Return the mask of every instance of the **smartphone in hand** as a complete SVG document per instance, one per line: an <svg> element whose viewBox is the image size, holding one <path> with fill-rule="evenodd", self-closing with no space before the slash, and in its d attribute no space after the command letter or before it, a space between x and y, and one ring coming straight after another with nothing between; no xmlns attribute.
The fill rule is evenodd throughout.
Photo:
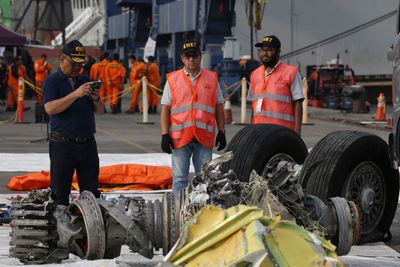
<svg viewBox="0 0 400 267"><path fill-rule="evenodd" d="M96 80L98 81L92 81L91 83L91 87L92 91L99 91L102 83L101 80Z"/></svg>

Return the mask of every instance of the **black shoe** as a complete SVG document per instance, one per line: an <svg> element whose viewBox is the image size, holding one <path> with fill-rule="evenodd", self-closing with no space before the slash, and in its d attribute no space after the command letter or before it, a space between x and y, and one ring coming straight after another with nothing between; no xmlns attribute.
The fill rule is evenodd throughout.
<svg viewBox="0 0 400 267"><path fill-rule="evenodd" d="M115 107L112 107L111 115L112 114L117 114L118 113L117 109L118 108L114 106Z"/></svg>
<svg viewBox="0 0 400 267"><path fill-rule="evenodd" d="M124 112L127 114L133 114L136 112L134 111L128 110Z"/></svg>
<svg viewBox="0 0 400 267"><path fill-rule="evenodd" d="M16 110L16 108L14 107L6 107L6 110L4 111L9 112L15 112Z"/></svg>

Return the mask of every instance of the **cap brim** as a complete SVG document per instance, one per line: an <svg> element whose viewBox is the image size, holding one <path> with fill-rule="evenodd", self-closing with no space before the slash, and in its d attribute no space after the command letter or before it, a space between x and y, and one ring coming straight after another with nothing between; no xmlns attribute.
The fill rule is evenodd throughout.
<svg viewBox="0 0 400 267"><path fill-rule="evenodd" d="M183 51L182 50L182 54L185 54L191 52L196 52L200 53L202 52L198 49L188 49Z"/></svg>
<svg viewBox="0 0 400 267"><path fill-rule="evenodd" d="M72 61L76 63L85 63L86 62L85 58L81 57L71 57Z"/></svg>
<svg viewBox="0 0 400 267"><path fill-rule="evenodd" d="M269 46L267 47L278 48L270 44L261 42L260 43L256 43L255 46L256 47Z"/></svg>

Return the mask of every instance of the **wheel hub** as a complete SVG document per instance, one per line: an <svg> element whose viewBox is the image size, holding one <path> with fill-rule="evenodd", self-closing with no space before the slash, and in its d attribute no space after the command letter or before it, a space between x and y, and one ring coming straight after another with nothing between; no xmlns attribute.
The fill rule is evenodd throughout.
<svg viewBox="0 0 400 267"><path fill-rule="evenodd" d="M360 202L360 206L363 212L364 211L366 213L370 213L371 209L372 210L376 193L375 192L369 185L365 185L361 191Z"/></svg>
<svg viewBox="0 0 400 267"><path fill-rule="evenodd" d="M347 179L344 185L344 191L342 195L348 200L356 203L360 208L360 215L362 226L362 235L371 232L378 225L382 218L386 199L386 188L384 176L379 167L373 161L365 161L357 165Z"/></svg>

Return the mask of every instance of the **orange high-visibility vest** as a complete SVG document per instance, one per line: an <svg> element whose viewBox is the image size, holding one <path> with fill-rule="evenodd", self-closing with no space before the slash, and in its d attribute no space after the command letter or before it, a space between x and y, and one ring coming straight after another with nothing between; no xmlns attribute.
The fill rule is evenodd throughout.
<svg viewBox="0 0 400 267"><path fill-rule="evenodd" d="M285 126L294 130L294 107L291 95L291 86L297 72L297 68L281 62L266 79L265 76L265 68L263 65L252 72L251 79L251 87L253 91L253 100L252 104L253 112L252 124L276 124ZM261 108L258 111L257 108Z"/></svg>
<svg viewBox="0 0 400 267"><path fill-rule="evenodd" d="M189 143L195 137L199 143L211 149L214 144L214 138L216 127L215 109L216 107L216 93L218 82L217 73L204 69L203 68L194 86L190 78L186 75L183 69L172 72L167 75L167 81L170 85L172 102L171 103L170 125L169 132L174 144L174 148L179 148Z"/></svg>

